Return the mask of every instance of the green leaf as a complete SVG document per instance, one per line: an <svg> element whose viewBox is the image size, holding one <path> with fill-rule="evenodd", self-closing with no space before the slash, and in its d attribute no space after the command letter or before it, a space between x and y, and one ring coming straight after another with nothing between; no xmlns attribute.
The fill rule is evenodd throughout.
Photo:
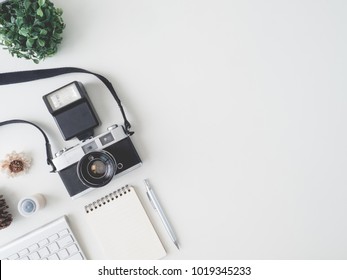
<svg viewBox="0 0 347 280"><path fill-rule="evenodd" d="M45 3L45 0L38 0L38 3L41 8Z"/></svg>
<svg viewBox="0 0 347 280"><path fill-rule="evenodd" d="M43 17L44 14L41 8L38 8L36 14L41 17Z"/></svg>
<svg viewBox="0 0 347 280"><path fill-rule="evenodd" d="M48 32L46 31L48 30L42 29L40 31L40 35L47 35Z"/></svg>
<svg viewBox="0 0 347 280"><path fill-rule="evenodd" d="M29 38L28 40L27 38L26 45L30 50L32 48L35 42L35 40L31 38Z"/></svg>
<svg viewBox="0 0 347 280"><path fill-rule="evenodd" d="M17 32L21 35L27 37L29 33L29 30L26 28L22 28Z"/></svg>
<svg viewBox="0 0 347 280"><path fill-rule="evenodd" d="M45 9L45 15L47 20L50 21L51 19L51 11L49 9Z"/></svg>
<svg viewBox="0 0 347 280"><path fill-rule="evenodd" d="M38 42L41 47L44 47L45 45L45 41L41 39L39 39Z"/></svg>
<svg viewBox="0 0 347 280"><path fill-rule="evenodd" d="M26 10L28 10L31 4L31 1L29 0L25 0L24 2L24 6Z"/></svg>
<svg viewBox="0 0 347 280"><path fill-rule="evenodd" d="M22 24L23 26L24 21L22 17L17 17L16 22L16 24L19 28Z"/></svg>
<svg viewBox="0 0 347 280"><path fill-rule="evenodd" d="M59 17L60 16L63 14L63 10L61 8L57 8L56 11Z"/></svg>

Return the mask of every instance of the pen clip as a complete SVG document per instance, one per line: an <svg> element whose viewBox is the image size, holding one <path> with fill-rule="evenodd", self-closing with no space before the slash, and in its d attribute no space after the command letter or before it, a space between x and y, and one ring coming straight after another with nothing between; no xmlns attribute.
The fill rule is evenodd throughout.
<svg viewBox="0 0 347 280"><path fill-rule="evenodd" d="M152 206L156 211L157 209L155 206L155 205L152 200L151 197L147 191L146 193L148 198Z"/></svg>

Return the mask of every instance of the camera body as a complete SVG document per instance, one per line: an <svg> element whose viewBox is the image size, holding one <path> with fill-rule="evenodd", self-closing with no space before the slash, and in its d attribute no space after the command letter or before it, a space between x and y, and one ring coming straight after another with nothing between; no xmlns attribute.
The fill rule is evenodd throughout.
<svg viewBox="0 0 347 280"><path fill-rule="evenodd" d="M94 137L87 139L72 147L59 151L52 160L71 198L77 198L94 189L105 185L110 182L112 178L120 176L141 166L142 162L130 138L125 132L123 126L114 125L108 128L106 132Z"/></svg>

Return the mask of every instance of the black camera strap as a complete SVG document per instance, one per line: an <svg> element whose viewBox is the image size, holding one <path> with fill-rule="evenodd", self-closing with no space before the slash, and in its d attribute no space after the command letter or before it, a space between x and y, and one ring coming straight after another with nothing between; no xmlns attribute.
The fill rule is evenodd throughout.
<svg viewBox="0 0 347 280"><path fill-rule="evenodd" d="M19 71L3 73L0 73L0 85L6 85L11 84L28 82L36 80L49 78L65 74L74 73L82 73L91 74L95 76L101 80L106 86L109 90L116 101L118 105L122 115L124 123L125 132L129 135L134 134L130 130L131 126L129 122L126 117L124 109L119 98L110 81L100 74L94 73L84 69L73 67L63 67L59 68L55 68L34 70ZM45 139L46 145L47 163L52 166L52 172L56 172L56 168L52 161L52 153L51 148L48 137L45 133L40 127L33 123L25 120L13 119L15 120L11 120L0 122L0 126L18 123L22 123L31 125L37 128L43 135Z"/></svg>
<svg viewBox="0 0 347 280"><path fill-rule="evenodd" d="M49 166L50 164L52 168L51 172L55 172L56 170L56 168L52 161L52 155L51 146L48 138L46 134L40 127L33 123L25 120L15 119L11 120L9 120L1 122L0 121L0 126L3 126L11 124L28 124L33 126L39 130L42 134L45 140L46 149L47 163Z"/></svg>

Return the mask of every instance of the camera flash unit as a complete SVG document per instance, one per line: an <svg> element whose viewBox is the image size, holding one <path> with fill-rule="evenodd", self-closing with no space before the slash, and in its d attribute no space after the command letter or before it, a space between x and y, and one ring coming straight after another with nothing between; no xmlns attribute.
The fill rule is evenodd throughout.
<svg viewBox="0 0 347 280"><path fill-rule="evenodd" d="M93 129L99 125L99 121L96 113L83 86L80 82L74 81L44 96L43 99L49 111L54 118L59 128L61 133L65 140L69 140L76 136L79 140L83 140L93 136Z"/></svg>

